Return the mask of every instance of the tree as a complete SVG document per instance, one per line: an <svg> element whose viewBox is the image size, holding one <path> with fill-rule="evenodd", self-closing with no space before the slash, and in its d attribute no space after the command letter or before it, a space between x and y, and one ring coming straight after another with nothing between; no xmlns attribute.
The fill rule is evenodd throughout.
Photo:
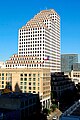
<svg viewBox="0 0 80 120"><path fill-rule="evenodd" d="M56 104L52 104L51 106L52 112L57 108L57 105Z"/></svg>

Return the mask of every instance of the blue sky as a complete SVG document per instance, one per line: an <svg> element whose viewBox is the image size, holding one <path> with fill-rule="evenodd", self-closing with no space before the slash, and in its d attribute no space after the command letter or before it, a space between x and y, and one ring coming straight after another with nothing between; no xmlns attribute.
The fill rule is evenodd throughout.
<svg viewBox="0 0 80 120"><path fill-rule="evenodd" d="M28 0L0 0L0 61L5 61L9 59L13 54L17 53L18 45L18 29L22 27L22 26L26 24L26 22L30 20L33 16L42 10L47 9L53 9L60 15L61 21L61 53L80 53L80 0Z"/></svg>

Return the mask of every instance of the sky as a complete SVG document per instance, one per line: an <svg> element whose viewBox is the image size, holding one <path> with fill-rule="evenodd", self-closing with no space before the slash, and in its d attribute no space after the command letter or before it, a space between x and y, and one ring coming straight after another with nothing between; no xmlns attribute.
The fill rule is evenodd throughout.
<svg viewBox="0 0 80 120"><path fill-rule="evenodd" d="M60 20L61 26L60 24L61 30L60 28L61 38L61 54L74 53L80 54L80 0L0 0L0 61L4 61L9 60L10 57L14 54L18 52L18 30L23 26L32 18L38 13L42 10L49 9L53 9L59 14L61 21Z"/></svg>

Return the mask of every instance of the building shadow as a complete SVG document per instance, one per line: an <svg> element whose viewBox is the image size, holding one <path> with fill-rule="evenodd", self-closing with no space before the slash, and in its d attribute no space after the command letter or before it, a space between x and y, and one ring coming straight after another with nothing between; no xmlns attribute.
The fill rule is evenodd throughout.
<svg viewBox="0 0 80 120"><path fill-rule="evenodd" d="M19 87L18 83L16 83L15 86L15 92L22 92L20 88Z"/></svg>

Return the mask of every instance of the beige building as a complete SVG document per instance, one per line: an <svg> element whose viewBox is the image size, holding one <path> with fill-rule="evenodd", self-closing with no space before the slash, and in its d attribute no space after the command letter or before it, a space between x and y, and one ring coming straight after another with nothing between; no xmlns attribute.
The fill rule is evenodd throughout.
<svg viewBox="0 0 80 120"><path fill-rule="evenodd" d="M80 71L76 71L72 70L71 72L67 73L68 75L72 80L72 82L73 80L75 84L76 84L80 83Z"/></svg>
<svg viewBox="0 0 80 120"><path fill-rule="evenodd" d="M20 88L20 90L24 93L28 92L32 93L36 94L34 93L39 93L41 104L42 102L42 106L49 108L50 106L50 94L51 90L50 83L51 78L50 75L50 69L29 69L23 68L19 69L21 68L18 69L18 68L11 69L7 69L3 68L5 69L0 69L0 89L4 89L6 85L6 82L8 82L12 83L12 90L15 91L16 87L19 88Z"/></svg>

